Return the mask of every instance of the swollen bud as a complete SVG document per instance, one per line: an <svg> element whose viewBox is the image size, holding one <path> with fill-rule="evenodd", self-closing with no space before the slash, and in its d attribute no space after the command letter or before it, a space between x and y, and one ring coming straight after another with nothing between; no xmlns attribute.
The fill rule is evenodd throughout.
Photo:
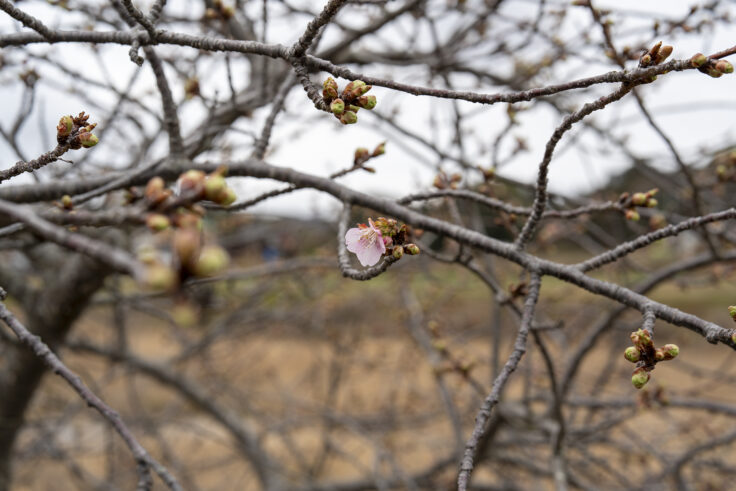
<svg viewBox="0 0 736 491"><path fill-rule="evenodd" d="M644 206L647 202L648 196L644 193L639 192L633 194L631 199L631 203L636 206Z"/></svg>
<svg viewBox="0 0 736 491"><path fill-rule="evenodd" d="M715 65L715 69L719 72L724 74L728 74L733 73L734 69L733 65L729 62L725 60L719 60Z"/></svg>
<svg viewBox="0 0 736 491"><path fill-rule="evenodd" d="M194 268L194 273L198 276L206 277L216 275L228 266L230 258L227 252L222 247L215 245L211 245L203 248L198 260Z"/></svg>
<svg viewBox="0 0 736 491"><path fill-rule="evenodd" d="M64 138L70 135L73 129L73 118L68 115L62 117L59 122L57 126L57 138Z"/></svg>
<svg viewBox="0 0 736 491"><path fill-rule="evenodd" d="M179 185L182 192L200 188L202 187L205 181L206 176L204 172L199 170L189 170L182 174L179 178Z"/></svg>
<svg viewBox="0 0 736 491"><path fill-rule="evenodd" d="M398 245L393 248L392 254L394 258L398 260L402 258L404 254L404 250L402 246Z"/></svg>
<svg viewBox="0 0 736 491"><path fill-rule="evenodd" d="M419 247L415 244L411 243L408 243L403 246L404 249L407 254L412 255L417 255L421 252L420 251Z"/></svg>
<svg viewBox="0 0 736 491"><path fill-rule="evenodd" d="M83 147L88 148L95 146L99 141L97 136L89 132L83 132L78 135L79 141Z"/></svg>
<svg viewBox="0 0 736 491"><path fill-rule="evenodd" d="M646 206L650 208L656 207L658 205L658 201L657 200L653 198L649 198L646 202Z"/></svg>
<svg viewBox="0 0 736 491"><path fill-rule="evenodd" d="M633 385L636 389L640 389L644 387L650 378L650 374L642 368L637 368L633 373L631 381Z"/></svg>
<svg viewBox="0 0 736 491"><path fill-rule="evenodd" d="M150 179L147 184L144 193L145 198L149 201L155 204L160 202L165 188L165 184L164 180L160 177L157 176Z"/></svg>
<svg viewBox="0 0 736 491"><path fill-rule="evenodd" d="M640 357L640 351L635 347L631 346L627 348L626 349L624 355L626 359L627 360L632 363L635 363L639 361Z"/></svg>
<svg viewBox="0 0 736 491"><path fill-rule="evenodd" d="M222 206L226 207L232 205L236 201L237 197L235 192L231 187L227 187L224 192L220 195L218 203Z"/></svg>
<svg viewBox="0 0 736 491"><path fill-rule="evenodd" d="M336 81L332 77L328 77L323 84L323 96L328 102L338 97L338 85Z"/></svg>
<svg viewBox="0 0 736 491"><path fill-rule="evenodd" d="M708 60L708 59L705 55L701 53L697 53L697 54L690 58L690 63L692 67L697 68L698 68L704 65Z"/></svg>
<svg viewBox="0 0 736 491"><path fill-rule="evenodd" d="M357 99L357 105L364 109L371 110L376 106L377 102L376 98L373 94L368 96L362 96Z"/></svg>
<svg viewBox="0 0 736 491"><path fill-rule="evenodd" d="M357 164L368 159L371 155L369 150L368 149L363 147L360 147L355 150L354 157L354 163Z"/></svg>
<svg viewBox="0 0 736 491"><path fill-rule="evenodd" d="M728 309L729 314L734 321L736 321L736 306L729 306Z"/></svg>
<svg viewBox="0 0 736 491"><path fill-rule="evenodd" d="M630 209L625 211L625 216L627 220L635 221L639 221L640 217L639 213L636 210Z"/></svg>
<svg viewBox="0 0 736 491"><path fill-rule="evenodd" d="M665 45L660 48L656 56L655 60L655 64L659 64L666 60L671 54L673 50L673 46Z"/></svg>
<svg viewBox="0 0 736 491"><path fill-rule="evenodd" d="M227 185L224 177L218 174L212 175L207 178L204 184L204 193L206 199L214 202L218 202L221 195L227 187Z"/></svg>
<svg viewBox="0 0 736 491"><path fill-rule="evenodd" d="M64 209L68 210L72 210L73 208L73 202L72 198L68 195L64 195L61 199L61 204Z"/></svg>
<svg viewBox="0 0 736 491"><path fill-rule="evenodd" d="M357 123L357 115L355 112L351 111L345 111L340 117L340 119L341 123L346 125L350 124L354 124Z"/></svg>
<svg viewBox="0 0 736 491"><path fill-rule="evenodd" d="M679 347L674 344L666 344L658 349L663 353L664 360L669 360L673 359L678 356L679 352Z"/></svg>
<svg viewBox="0 0 736 491"><path fill-rule="evenodd" d="M382 155L385 153L385 148L386 142L382 142L382 143L375 147L372 154L374 157Z"/></svg>
<svg viewBox="0 0 736 491"><path fill-rule="evenodd" d="M169 228L171 224L169 218L164 215L155 213L153 214L149 214L146 219L146 224L148 228L154 232L159 232L165 230Z"/></svg>
<svg viewBox="0 0 736 491"><path fill-rule="evenodd" d="M340 115L344 113L345 107L344 101L342 99L336 98L338 99L333 100L330 105L330 110L333 114L338 115Z"/></svg>

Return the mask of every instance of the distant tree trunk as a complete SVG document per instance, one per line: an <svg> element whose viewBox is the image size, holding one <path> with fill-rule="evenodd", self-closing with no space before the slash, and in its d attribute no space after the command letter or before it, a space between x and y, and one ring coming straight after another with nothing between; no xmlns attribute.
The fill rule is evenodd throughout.
<svg viewBox="0 0 736 491"><path fill-rule="evenodd" d="M30 330L38 335L53 349L63 342L75 321L83 311L92 296L103 284L107 271L97 263L81 256L69 256L67 252L57 263L55 268L40 267L36 270L43 273L44 286L34 291L27 290L19 299L26 313L26 324ZM46 365L26 347L7 345L0 360L0 441L0 491L9 491L12 479L11 459L15 442L24 422L25 414L46 370ZM8 293L14 294L11 288Z"/></svg>

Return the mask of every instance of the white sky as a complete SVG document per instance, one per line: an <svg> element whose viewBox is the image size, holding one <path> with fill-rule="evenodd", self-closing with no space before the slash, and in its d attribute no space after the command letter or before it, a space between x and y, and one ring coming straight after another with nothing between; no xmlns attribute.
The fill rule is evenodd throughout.
<svg viewBox="0 0 736 491"><path fill-rule="evenodd" d="M388 154L372 162L378 171L374 176L363 172L343 178L342 182L368 192L397 197L432 185L436 156L382 124L367 111L360 111L358 124L345 127L327 115L314 110L299 86L291 91L287 112L279 116L267 161L322 175L351 165L354 148L361 146L372 148L385 139ZM734 141L736 96L734 75L714 79L693 71L662 76L657 82L642 89L648 105L659 124L691 162L698 148L706 147L716 149ZM565 135L551 168L550 190L573 195L602 185L611 174L623 170L624 161L596 138L586 135L576 139L577 130ZM86 110L96 116L88 103L66 93L70 79L59 74L41 81L37 103L21 134L20 148L24 156L32 158L53 147L54 129L60 115ZM449 143L453 129L451 102L406 95L375 87L371 93L378 97L377 110L386 114L399 109L399 119L430 140ZM519 113L520 125L511 133L526 138L530 151L502 169L501 174L533 182L546 141L562 117L541 105L533 111ZM655 156L661 167L671 167L668 152L642 119L636 106L628 101L592 116L597 123L614 127L617 134L628 137L641 156ZM96 80L113 80L119 91L128 91L126 84L136 68L128 59L128 46L103 46L97 57L73 44L54 49L67 59L79 58L78 69ZM460 102L460 111L473 115L463 132L472 135L466 159L476 164L487 166L490 160L488 148L506 122L506 104L486 107ZM260 204L253 211L282 215L333 215L336 204L332 198L310 191L301 191ZM706 53L734 45L733 30L718 28L713 33L678 38L673 57L686 58L699 51ZM666 6L668 18L684 17L693 1L675 0L667 1L597 1L597 7L650 13ZM20 104L21 86L17 82L17 71L4 70L0 72L0 124L7 131ZM219 57L198 64L204 96L228 93L224 67ZM19 6L44 20L48 25L68 27L75 25L81 16L39 3L24 2ZM586 67L578 64L561 67L544 84L558 83L615 69L612 65L591 63ZM306 16L287 22L275 22L269 26L269 42L292 43L307 23ZM130 92L143 97L156 113L161 112L150 68L145 65ZM104 137L92 160L99 165L114 165L120 154L131 150L106 143ZM179 113L185 135L201 121L202 109L196 102L184 102ZM408 69L366 68L364 73L375 76L390 75L402 81L425 80L422 74ZM502 13L511 17L534 19L537 2L509 2ZM252 179L240 179L239 195L246 198L272 188L274 183ZM269 108L257 112L252 119L241 119L236 127L257 134ZM652 44L658 40L624 36L635 25L615 25L617 44L645 42ZM576 35L575 26L587 25L589 14L583 9L573 9L567 20L571 36ZM15 152L0 140L0 168L10 167L17 159ZM234 59L235 86L240 89L248 83L248 75ZM187 10L200 3L169 0L166 11ZM0 13L0 31L6 33L18 29L18 23ZM108 94L89 88L87 95L107 107ZM601 90L579 96L579 104L595 99L605 92ZM234 158L247 157L248 146L237 146L234 151ZM183 59L193 54L188 48L173 48ZM321 47L329 46L333 37L328 29ZM35 54L49 53L47 46L33 47ZM511 140L500 148L500 155L507 155ZM428 122L433 117L440 131L432 131ZM173 87L177 100L181 100L182 87ZM141 125L152 127L151 117L141 119ZM29 182L28 177L14 179L12 183ZM39 61L30 66L49 67ZM449 171L456 170L449 164L442 167ZM445 151L454 151L450 145L443 145ZM321 83L324 73L313 79ZM488 86L482 92L496 92ZM236 142L230 134L226 140Z"/></svg>

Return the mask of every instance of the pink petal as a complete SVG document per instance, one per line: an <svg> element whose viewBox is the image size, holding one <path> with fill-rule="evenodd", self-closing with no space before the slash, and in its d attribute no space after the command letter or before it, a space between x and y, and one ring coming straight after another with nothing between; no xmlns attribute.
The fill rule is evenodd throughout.
<svg viewBox="0 0 736 491"><path fill-rule="evenodd" d="M362 236L362 231L358 228L352 228L347 231L345 237L345 241L347 248L350 252L357 253L363 247L360 247L360 239Z"/></svg>
<svg viewBox="0 0 736 491"><path fill-rule="evenodd" d="M356 252L358 259L362 266L372 266L378 262L385 251L385 247L383 244L382 240L377 240L373 246L360 250Z"/></svg>

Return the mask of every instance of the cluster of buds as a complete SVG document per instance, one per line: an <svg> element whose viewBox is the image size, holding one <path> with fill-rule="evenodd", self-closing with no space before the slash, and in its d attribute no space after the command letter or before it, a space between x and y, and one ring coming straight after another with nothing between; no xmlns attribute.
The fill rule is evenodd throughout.
<svg viewBox="0 0 736 491"><path fill-rule="evenodd" d="M441 171L435 177L433 181L433 186L438 189L457 189L459 185L462 180L462 175L458 173L454 173L448 176L447 174ZM485 176L485 170L484 173Z"/></svg>
<svg viewBox="0 0 736 491"><path fill-rule="evenodd" d="M206 20L222 20L226 21L230 19L234 16L235 12L234 8L231 6L227 6L223 4L222 0L213 0L213 8L206 8L204 16Z"/></svg>
<svg viewBox="0 0 736 491"><path fill-rule="evenodd" d="M696 68L701 72L706 74L714 78L718 78L725 74L729 74L733 73L734 69L733 65L729 62L725 60L711 60L702 53L698 53L689 59L692 67Z"/></svg>
<svg viewBox="0 0 736 491"><path fill-rule="evenodd" d="M63 116L60 120L57 126L57 142L59 145L68 144L71 149L87 148L95 146L99 141L98 137L91 133L96 126L96 123L88 124L89 115L81 111L78 116L74 117L70 115Z"/></svg>
<svg viewBox="0 0 736 491"><path fill-rule="evenodd" d="M446 340L442 335L439 329L439 324L435 321L430 321L427 327L432 340L431 342L432 348L442 357L444 364L435 366L433 370L436 377L449 373L456 373L465 379L469 379L476 364L474 360L462 359L454 354L449 348Z"/></svg>
<svg viewBox="0 0 736 491"><path fill-rule="evenodd" d="M221 247L214 244L204 244L202 219L206 211L197 201L207 200L227 206L235 200L234 192L226 185L224 177L224 167L208 175L201 171L191 170L184 173L178 179L180 192L177 197L172 190L167 187L161 176L150 179L146 186L142 197L149 212L145 219L147 227L155 233L167 232L174 255L174 264L170 266L165 265L158 255L147 253L140 258L148 267L149 273L146 283L151 287L158 290L170 290L189 277L209 277L217 274L226 268L229 263L229 254Z"/></svg>
<svg viewBox="0 0 736 491"><path fill-rule="evenodd" d="M658 362L671 360L678 356L679 352L679 347L674 344L666 344L658 348L655 348L650 332L644 329L640 329L630 335L633 345L627 348L624 353L626 360L637 365L633 372L631 381L635 388L640 389L646 385L650 378L650 373Z"/></svg>
<svg viewBox="0 0 736 491"><path fill-rule="evenodd" d="M669 57L673 51L673 47L669 45L662 45L661 41L656 44L639 58L639 67L644 68L660 64L664 62Z"/></svg>
<svg viewBox="0 0 736 491"><path fill-rule="evenodd" d="M361 168L369 172L374 173L376 170L371 167L365 166L365 163L372 159L382 155L385 153L385 147L386 143L382 142L371 151L368 148L360 147L355 150L354 155L353 168Z"/></svg>
<svg viewBox="0 0 736 491"><path fill-rule="evenodd" d="M325 102L329 107L330 112L343 124L353 124L357 122L357 114L360 109L372 110L376 105L376 97L372 95L364 95L373 87L360 80L356 80L348 83L343 90L338 96L338 86L336 81L332 77L328 77L323 84L323 98Z"/></svg>
<svg viewBox="0 0 736 491"><path fill-rule="evenodd" d="M371 218L368 225L360 224L355 228L348 230L345 236L345 243L349 251L355 253L363 266L371 266L377 263L382 256L391 256L398 261L405 255L419 255L420 248L409 240L412 235L416 235L408 225L399 223L394 219L379 217L374 222Z"/></svg>
<svg viewBox="0 0 736 491"><path fill-rule="evenodd" d="M207 200L222 206L229 206L234 203L237 197L233 189L228 186L225 179L226 167L221 167L207 176L203 171L195 170L191 170L186 172L180 176L178 181L181 194L195 200Z"/></svg>
<svg viewBox="0 0 736 491"><path fill-rule="evenodd" d="M627 193L623 193L619 199L619 201L624 207L624 213L627 220L636 221L640 221L640 215L636 208L641 207L653 208L657 206L659 202L653 197L658 193L658 188L654 188L644 193L638 192L631 195Z"/></svg>

